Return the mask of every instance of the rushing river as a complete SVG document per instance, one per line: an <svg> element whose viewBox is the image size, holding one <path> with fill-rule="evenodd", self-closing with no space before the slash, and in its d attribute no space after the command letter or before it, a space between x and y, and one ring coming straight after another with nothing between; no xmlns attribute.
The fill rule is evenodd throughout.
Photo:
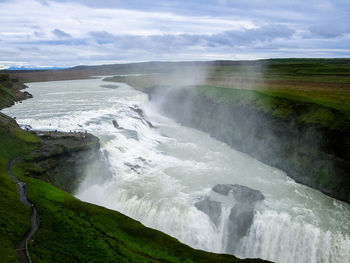
<svg viewBox="0 0 350 263"><path fill-rule="evenodd" d="M100 137L102 150L108 158L114 177L102 185L95 185L93 177L98 175L88 176L77 191L76 196L83 200L119 211L141 222L147 226L158 229L175 237L193 247L215 252L226 252L229 241L225 228L227 224L228 216L224 209L218 224L213 224L208 215L197 209L195 203L203 197L213 195L211 188L217 184L241 184L261 191L266 198L256 204L253 222L247 234L240 240L235 249L234 254L240 257L258 257L282 263L350 262L350 206L326 196L308 187L296 183L283 172L260 162L245 154L241 153L197 130L185 127L157 113L148 100L147 95L121 83L115 84L120 87L100 87L109 84L99 79L30 83L28 91L35 97L2 111L11 116L16 116L18 123L29 125L34 129L68 131L87 131ZM118 128L114 126L112 120L117 120Z"/></svg>

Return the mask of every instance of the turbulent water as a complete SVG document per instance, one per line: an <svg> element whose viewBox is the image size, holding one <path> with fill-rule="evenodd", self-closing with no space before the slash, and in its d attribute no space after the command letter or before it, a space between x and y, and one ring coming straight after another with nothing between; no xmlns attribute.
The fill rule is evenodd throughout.
<svg viewBox="0 0 350 263"><path fill-rule="evenodd" d="M31 125L32 129L70 131L88 131L100 137L103 154L109 161L114 177L103 185L94 184L94 179L98 174L88 175L76 195L79 199L114 209L140 221L147 226L158 229L175 237L193 247L215 252L229 252L241 257L257 257L283 263L294 262L302 263L325 262L350 262L350 205L339 202L305 186L296 183L279 170L264 164L230 148L226 145L197 130L184 127L158 113L148 101L147 95L137 91L122 83L117 83L118 87L105 87L106 83L99 79L83 80L31 83L28 90L35 97L2 111L11 116L16 116L19 124ZM219 183L224 184L241 184L261 191L266 198L256 205L253 222L248 232L239 242L235 251L227 251L229 240L226 232L230 208L229 201L222 208L222 213L218 224L214 224L207 215L196 208L195 203L203 197L213 195L211 188Z"/></svg>

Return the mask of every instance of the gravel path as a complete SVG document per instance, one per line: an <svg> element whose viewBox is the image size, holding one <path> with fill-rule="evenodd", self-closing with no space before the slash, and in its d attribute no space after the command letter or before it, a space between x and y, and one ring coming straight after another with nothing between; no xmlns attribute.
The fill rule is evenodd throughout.
<svg viewBox="0 0 350 263"><path fill-rule="evenodd" d="M13 180L16 183L20 186L19 190L20 198L21 201L31 208L31 212L30 219L31 226L30 230L26 232L26 233L17 245L15 249L20 263L30 263L30 260L27 255L26 244L28 242L29 242L34 234L38 229L39 228L37 218L37 211L36 207L32 203L28 201L27 197L26 188L26 184L22 182L13 174L11 170L12 166L16 164L20 159L16 158L9 162L6 168L6 172Z"/></svg>

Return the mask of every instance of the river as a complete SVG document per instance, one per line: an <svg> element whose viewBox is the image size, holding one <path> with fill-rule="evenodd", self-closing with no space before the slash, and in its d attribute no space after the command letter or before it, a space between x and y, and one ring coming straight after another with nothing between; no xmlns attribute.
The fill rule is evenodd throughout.
<svg viewBox="0 0 350 263"><path fill-rule="evenodd" d="M94 184L94 178L99 174L89 174L76 192L76 196L82 200L116 210L142 222L146 226L160 230L195 248L216 252L227 252L243 258L250 257L257 257L283 263L350 262L350 206L303 185L296 183L282 171L264 164L238 151L200 131L185 127L158 113L146 95L122 83L117 83L115 87L101 87L108 84L99 79L30 83L28 91L35 97L1 111L15 118L20 125L29 125L34 129L68 131L88 131L101 139L101 150L109 161L113 177L102 185ZM196 208L195 203L204 198L213 195L212 187L218 184L239 184L261 191L266 198L255 205L253 223L244 237L240 239L234 251L228 250L230 241L226 231L230 205L228 201L222 204L222 213L218 224L214 224L206 214ZM117 121L119 128L114 127L113 120Z"/></svg>

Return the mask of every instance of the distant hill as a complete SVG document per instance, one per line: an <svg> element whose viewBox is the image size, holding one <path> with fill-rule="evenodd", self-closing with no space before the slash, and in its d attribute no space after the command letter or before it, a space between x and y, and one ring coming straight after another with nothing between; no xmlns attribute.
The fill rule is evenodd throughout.
<svg viewBox="0 0 350 263"><path fill-rule="evenodd" d="M350 65L350 59L346 58L328 59L309 59L289 58L287 59L270 59L247 61L232 61L228 60L206 61L174 62L158 62L160 61L122 64L96 65L91 66L83 65L64 69L57 67L48 69L42 68L11 68L0 72L8 73L12 76L17 77L24 82L34 82L60 80L67 80L87 78L94 76L99 76L131 74L168 73L182 71L188 71L194 68L208 70L215 73L220 78L239 74L240 75L245 74L258 73L263 77L271 80L271 78L282 80L293 80L295 75L300 80L307 80L315 77L328 75L337 76L343 76L348 74Z"/></svg>
<svg viewBox="0 0 350 263"><path fill-rule="evenodd" d="M55 70L62 69L66 69L69 67L27 67L23 66L21 67L10 67L5 70L8 71L30 71L47 70Z"/></svg>

